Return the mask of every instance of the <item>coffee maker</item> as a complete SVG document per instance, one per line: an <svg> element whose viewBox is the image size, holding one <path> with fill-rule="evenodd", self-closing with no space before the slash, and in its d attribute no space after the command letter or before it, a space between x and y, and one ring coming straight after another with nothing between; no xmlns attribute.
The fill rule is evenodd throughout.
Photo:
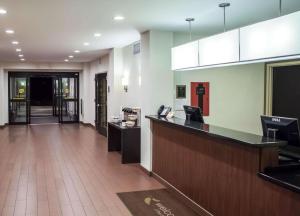
<svg viewBox="0 0 300 216"><path fill-rule="evenodd" d="M134 108L124 107L122 108L123 116L123 120L124 122L131 121L135 122L135 126L140 126L141 124L141 108Z"/></svg>

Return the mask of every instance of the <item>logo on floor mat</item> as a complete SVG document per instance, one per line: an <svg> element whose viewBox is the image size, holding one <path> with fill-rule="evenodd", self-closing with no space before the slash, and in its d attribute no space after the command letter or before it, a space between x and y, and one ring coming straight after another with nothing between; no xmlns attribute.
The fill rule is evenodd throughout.
<svg viewBox="0 0 300 216"><path fill-rule="evenodd" d="M144 200L145 203L150 206L152 202L153 201L157 203L158 202L160 202L160 200L154 198L148 197L147 196Z"/></svg>
<svg viewBox="0 0 300 216"><path fill-rule="evenodd" d="M155 198L151 197L146 197L144 200L145 204L149 206L152 206L153 208L153 209L157 215L162 216L176 216L172 213L171 209L168 208L161 203L161 201Z"/></svg>

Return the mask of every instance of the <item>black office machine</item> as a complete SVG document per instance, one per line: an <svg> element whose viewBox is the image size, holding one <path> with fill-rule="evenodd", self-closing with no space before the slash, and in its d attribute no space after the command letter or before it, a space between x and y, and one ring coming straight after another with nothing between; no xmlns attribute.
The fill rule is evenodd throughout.
<svg viewBox="0 0 300 216"><path fill-rule="evenodd" d="M202 123L204 123L204 118L203 120L202 112L200 107L196 107L190 106L185 105L184 107L183 105L186 116L186 120L189 121L194 121Z"/></svg>
<svg viewBox="0 0 300 216"><path fill-rule="evenodd" d="M123 120L121 121L126 122L134 122L134 126L140 126L141 124L141 109L139 108L132 108L124 107L123 109L122 107L123 116Z"/></svg>
<svg viewBox="0 0 300 216"><path fill-rule="evenodd" d="M280 155L288 157L296 160L300 160L300 143L299 130L298 119L272 116L261 116L261 119L263 131L263 135L272 139L272 138L277 139L288 141L288 145L280 148L279 153Z"/></svg>

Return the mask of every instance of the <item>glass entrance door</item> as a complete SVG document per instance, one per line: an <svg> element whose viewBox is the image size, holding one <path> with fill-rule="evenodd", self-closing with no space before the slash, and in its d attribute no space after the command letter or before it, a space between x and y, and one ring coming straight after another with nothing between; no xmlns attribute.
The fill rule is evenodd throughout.
<svg viewBox="0 0 300 216"><path fill-rule="evenodd" d="M63 76L59 77L58 82L58 90L59 96L58 94L59 100L58 99L59 112L59 121L62 123L70 123L79 122L79 84L78 75L74 75L76 76L69 77Z"/></svg>
<svg viewBox="0 0 300 216"><path fill-rule="evenodd" d="M53 80L53 116L58 117L59 117L60 109L60 100L61 96L60 94L59 79L58 77L54 77Z"/></svg>
<svg viewBox="0 0 300 216"><path fill-rule="evenodd" d="M26 124L30 123L29 112L29 103L30 105L29 96L29 90L28 92L29 81L28 77L25 75L21 76L15 75L9 75L9 123L12 124Z"/></svg>
<svg viewBox="0 0 300 216"><path fill-rule="evenodd" d="M9 93L8 97L9 111L9 124L30 124L30 95L34 96L30 94L30 78L42 76L43 77L47 76L52 78L53 82L52 88L53 98L52 97L53 116L57 117L60 123L79 123L79 73L37 73L15 72L9 72L8 83L8 87ZM46 89L41 88L40 91L44 91ZM51 105L49 105L49 106L51 110Z"/></svg>

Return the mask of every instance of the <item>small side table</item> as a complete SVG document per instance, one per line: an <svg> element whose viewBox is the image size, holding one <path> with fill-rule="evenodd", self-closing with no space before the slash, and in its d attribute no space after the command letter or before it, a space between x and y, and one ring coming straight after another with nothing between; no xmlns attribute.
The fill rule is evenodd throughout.
<svg viewBox="0 0 300 216"><path fill-rule="evenodd" d="M122 164L131 163L140 163L140 159L141 139L141 128L139 127L130 127L122 126L121 123L115 123L109 122L108 125L108 150L109 152L116 151L120 151L121 153L121 160Z"/></svg>

